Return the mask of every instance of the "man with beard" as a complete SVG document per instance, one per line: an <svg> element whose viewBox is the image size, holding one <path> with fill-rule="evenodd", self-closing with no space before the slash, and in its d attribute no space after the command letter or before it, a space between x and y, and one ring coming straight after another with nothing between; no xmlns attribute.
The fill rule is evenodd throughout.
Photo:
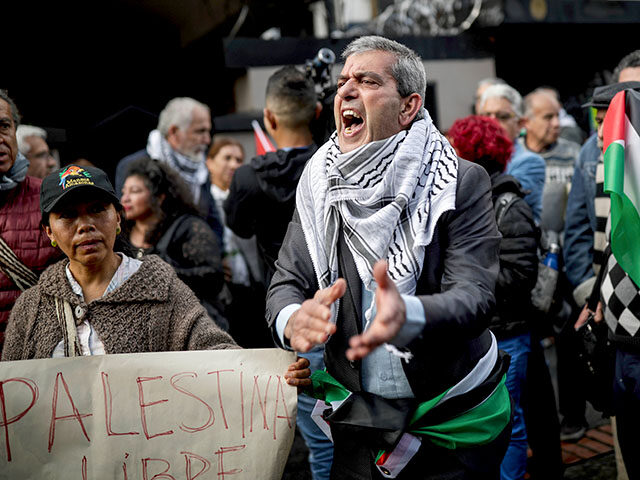
<svg viewBox="0 0 640 480"><path fill-rule="evenodd" d="M116 191L120 196L129 164L135 160L147 155L154 159L165 163L178 173L192 193L192 199L222 243L222 225L210 191L209 174L205 161L207 148L211 140L211 116L209 107L189 97L178 97L169 101L160 114L157 129L149 133L146 149L134 153L122 159L117 166L115 184Z"/></svg>

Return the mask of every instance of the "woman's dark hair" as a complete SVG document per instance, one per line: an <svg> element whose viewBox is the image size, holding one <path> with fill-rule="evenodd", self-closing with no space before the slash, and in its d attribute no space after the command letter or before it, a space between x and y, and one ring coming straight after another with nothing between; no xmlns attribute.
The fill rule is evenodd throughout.
<svg viewBox="0 0 640 480"><path fill-rule="evenodd" d="M131 163L125 178L136 176L140 177L144 184L149 190L151 194L151 209L158 219L157 223L146 235L145 241L154 246L162 235L169 227L175 219L184 214L200 215L191 198L191 194L188 188L176 172L166 165L148 157L143 157ZM129 233L134 222L125 220L125 231Z"/></svg>
<svg viewBox="0 0 640 480"><path fill-rule="evenodd" d="M244 149L241 143L234 139L226 137L222 137L214 141L209 150L207 154L207 158L214 158L223 147L231 145L231 146L235 146L239 147L244 157Z"/></svg>
<svg viewBox="0 0 640 480"><path fill-rule="evenodd" d="M447 136L460 157L484 167L490 175L495 172L503 172L511 156L513 148L513 143L503 128L493 119L481 116L471 115L464 118L456 120L448 131Z"/></svg>

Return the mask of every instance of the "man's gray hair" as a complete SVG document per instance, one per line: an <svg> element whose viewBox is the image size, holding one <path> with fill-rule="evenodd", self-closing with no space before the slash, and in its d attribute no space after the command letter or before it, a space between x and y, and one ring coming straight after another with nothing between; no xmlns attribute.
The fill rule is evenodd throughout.
<svg viewBox="0 0 640 480"><path fill-rule="evenodd" d="M341 56L345 61L349 56L375 50L389 52L395 55L396 61L391 68L391 73L397 84L397 90L400 96L404 98L414 93L419 94L422 100L422 106L424 106L424 100L426 89L426 73L421 59L417 53L405 46L395 41L379 36L364 36L354 40L346 47ZM421 109L415 119L423 117Z"/></svg>
<svg viewBox="0 0 640 480"><path fill-rule="evenodd" d="M524 109L525 107L524 116L530 118L533 112L533 100L538 96L542 95L547 97L551 99L560 105L557 95L558 94L548 87L538 87L524 97Z"/></svg>
<svg viewBox="0 0 640 480"><path fill-rule="evenodd" d="M477 89L484 86L502 85L506 85L507 84L503 79L496 77L486 77L488 78L481 79L477 84Z"/></svg>
<svg viewBox="0 0 640 480"><path fill-rule="evenodd" d="M25 140L29 137L39 137L46 141L47 135L45 130L39 127L34 126L30 125L19 125L16 131L16 135L18 146L19 151L24 155L28 154L32 146Z"/></svg>
<svg viewBox="0 0 640 480"><path fill-rule="evenodd" d="M480 105L483 106L488 99L493 98L504 98L510 103L513 110L519 119L524 116L524 112L523 99L519 92L512 87L506 84L494 84L486 89L483 93L481 97Z"/></svg>
<svg viewBox="0 0 640 480"><path fill-rule="evenodd" d="M186 97L178 97L169 101L160 114L157 128L164 138L166 137L171 126L176 126L183 131L189 127L193 119L193 112L195 108L201 108L210 113L210 110L208 106L192 98Z"/></svg>
<svg viewBox="0 0 640 480"><path fill-rule="evenodd" d="M10 109L14 124L17 129L20 123L20 117L19 112L16 105L13 100L9 96L7 90L0 89L0 99L8 103Z"/></svg>
<svg viewBox="0 0 640 480"><path fill-rule="evenodd" d="M623 57L619 63L615 68L612 75L613 79L613 83L619 82L620 73L627 68L633 68L640 67L640 50L636 50Z"/></svg>

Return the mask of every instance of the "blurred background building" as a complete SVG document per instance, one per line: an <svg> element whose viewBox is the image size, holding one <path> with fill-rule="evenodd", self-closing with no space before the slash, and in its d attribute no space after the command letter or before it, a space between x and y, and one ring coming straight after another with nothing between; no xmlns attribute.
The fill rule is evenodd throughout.
<svg viewBox="0 0 640 480"><path fill-rule="evenodd" d="M227 133L241 138L252 155L251 119L261 119L266 78L282 64L304 65L323 48L329 48L338 56L351 37L373 33L397 38L418 52L424 60L428 77L427 106L440 128L447 129L454 119L469 114L477 80L498 75L525 94L541 84L557 87L568 111L588 128L579 106L595 86L606 83L615 63L625 54L639 47L636 34L640 13L640 2L589 0L108 0L55 2L34 0L2 4L0 30L4 40L0 58L0 88L7 88L21 110L24 122L45 127L51 145L59 150L63 164L84 157L112 173L119 158L144 146L149 131L155 127L159 111L174 96L191 96L211 106L216 133ZM339 58L332 70L337 73L341 67Z"/></svg>

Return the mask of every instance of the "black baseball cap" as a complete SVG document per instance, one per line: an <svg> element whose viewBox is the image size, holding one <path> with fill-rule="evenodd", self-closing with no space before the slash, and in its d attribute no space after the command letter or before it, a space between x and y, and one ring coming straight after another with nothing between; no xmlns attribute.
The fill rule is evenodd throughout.
<svg viewBox="0 0 640 480"><path fill-rule="evenodd" d="M629 81L627 82L621 82L603 86L597 87L594 90L593 95L590 101L582 105L583 108L592 107L599 109L608 108L610 103L615 95L621 91L629 89L640 90L640 82L636 81Z"/></svg>
<svg viewBox="0 0 640 480"><path fill-rule="evenodd" d="M101 195L114 203L117 208L121 208L119 200L112 185L105 172L100 169L95 167L72 165L68 165L50 174L44 178L41 186L40 199L41 212L43 216L48 215L53 209L63 198L67 197L72 193L86 192L88 195L93 190L96 195Z"/></svg>

